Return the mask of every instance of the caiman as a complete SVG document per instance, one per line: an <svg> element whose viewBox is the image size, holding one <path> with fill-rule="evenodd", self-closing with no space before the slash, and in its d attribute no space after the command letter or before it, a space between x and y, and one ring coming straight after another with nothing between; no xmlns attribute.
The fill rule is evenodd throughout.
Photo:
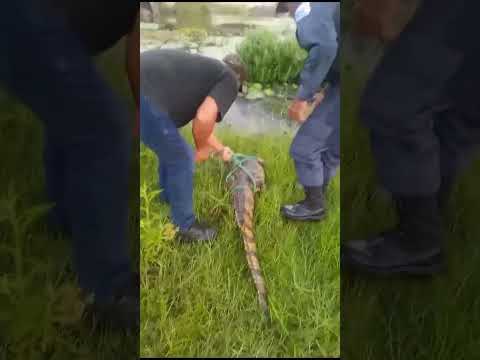
<svg viewBox="0 0 480 360"><path fill-rule="evenodd" d="M264 163L262 159L252 156L247 156L240 154L234 154L231 161L232 170L227 177L227 182L232 193L236 221L240 229L242 235L247 262L256 288L260 307L267 320L270 320L270 314L268 305L266 285L262 273L258 258L257 251L256 241L254 233L254 223L255 193L259 192L265 188L265 180Z"/></svg>

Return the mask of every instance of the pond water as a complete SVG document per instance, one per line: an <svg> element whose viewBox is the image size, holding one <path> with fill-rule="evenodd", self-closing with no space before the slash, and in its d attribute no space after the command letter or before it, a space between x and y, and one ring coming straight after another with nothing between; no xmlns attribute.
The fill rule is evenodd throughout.
<svg viewBox="0 0 480 360"><path fill-rule="evenodd" d="M293 134L298 128L295 124L284 116L280 116L277 112L272 111L271 104L268 100L263 99L255 100L249 100L242 98L237 98L230 109L225 116L223 121L219 124L219 128L227 128L240 135L261 134L270 134L274 135Z"/></svg>
<svg viewBox="0 0 480 360"><path fill-rule="evenodd" d="M244 16L224 15L214 15L212 18L213 25L219 27L224 26L228 24L240 24L249 25L256 28L263 28L279 34L283 34L288 32L292 34L295 32L295 24L292 18L286 17L248 17Z"/></svg>

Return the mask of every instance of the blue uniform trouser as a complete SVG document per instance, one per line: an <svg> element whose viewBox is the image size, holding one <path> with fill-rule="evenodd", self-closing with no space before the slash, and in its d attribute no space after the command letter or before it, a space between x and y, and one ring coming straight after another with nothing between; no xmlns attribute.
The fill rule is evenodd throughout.
<svg viewBox="0 0 480 360"><path fill-rule="evenodd" d="M73 263L77 272L80 286L94 293L99 301L109 298L118 287L123 287L131 278L128 234L129 180L129 163L131 134L127 109L103 80L78 39L68 29L62 17L46 8L45 2L18 0L4 3L0 15L0 81L13 94L30 108L43 121L46 137L46 179L51 198L57 205L57 213L70 229L73 248Z"/></svg>
<svg viewBox="0 0 480 360"><path fill-rule="evenodd" d="M192 225L195 219L193 211L193 186L194 164L193 151L191 147L183 138L176 127L173 121L169 118L167 114L157 109L147 97L141 95L140 99L141 103L141 111L140 130L142 142L157 155L159 162L159 185L162 190L163 198L170 204L172 220L181 230L186 230Z"/></svg>
<svg viewBox="0 0 480 360"><path fill-rule="evenodd" d="M453 3L428 1L420 10L405 30L387 51L367 85L361 107L360 117L370 131L370 140L380 182L390 191L398 195L422 196L436 193L442 184L451 183L459 172L466 166L475 145L480 139L478 118L465 116L462 109L450 101L450 97L446 91L464 62L463 55L448 45L447 36L453 32L456 23L451 21L456 15ZM437 19L432 23L431 18Z"/></svg>
<svg viewBox="0 0 480 360"><path fill-rule="evenodd" d="M311 115L298 131L291 146L290 153L294 161L299 182L304 186L310 187L327 185L328 183L336 173L340 163L340 84L334 84L327 90L326 95L321 104L319 104Z"/></svg>

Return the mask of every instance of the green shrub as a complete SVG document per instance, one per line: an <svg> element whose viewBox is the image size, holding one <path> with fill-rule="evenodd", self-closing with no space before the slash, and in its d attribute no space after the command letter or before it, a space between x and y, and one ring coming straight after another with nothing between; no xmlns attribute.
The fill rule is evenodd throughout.
<svg viewBox="0 0 480 360"><path fill-rule="evenodd" d="M247 68L250 82L271 86L277 84L292 83L296 83L306 57L306 52L300 48L295 39L283 39L271 32L267 31L253 31L247 35L246 39L238 46L237 51Z"/></svg>

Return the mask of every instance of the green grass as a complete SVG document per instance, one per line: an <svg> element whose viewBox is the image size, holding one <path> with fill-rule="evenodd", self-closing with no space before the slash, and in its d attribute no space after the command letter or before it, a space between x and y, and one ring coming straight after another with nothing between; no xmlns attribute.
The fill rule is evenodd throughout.
<svg viewBox="0 0 480 360"><path fill-rule="evenodd" d="M141 355L145 357L192 356L198 357L217 356L235 357L246 356L280 357L299 356L338 356L340 347L339 268L339 182L337 177L330 190L328 202L331 212L324 223L299 224L286 222L279 216L279 208L282 203L300 200L302 191L297 187L293 164L288 155L288 147L291 139L287 137L240 137L224 132L220 137L237 152L260 155L266 162L267 190L256 197L255 223L259 257L268 288L273 321L271 328L262 322L254 287L247 268L242 242L235 224L230 195L226 188L225 180L228 170L217 160L211 160L198 166L195 175L195 210L199 217L215 226L219 231L218 240L208 245L181 246L172 240L173 230L168 221L168 208L154 199L158 191L157 176L157 159L151 151L143 148L141 152L141 299Z"/></svg>
<svg viewBox="0 0 480 360"><path fill-rule="evenodd" d="M300 48L295 38L282 39L277 35L269 31L262 30L250 32L245 39L239 46L237 51L242 60L247 67L248 74L250 82L270 86L287 83L296 83L306 58L307 54L304 50Z"/></svg>
<svg viewBox="0 0 480 360"><path fill-rule="evenodd" d="M448 241L447 248L449 271L438 278L418 280L410 279L367 279L342 272L342 358L349 360L389 359L394 360L417 360L478 359L480 344L480 305L479 301L480 271L479 267L480 253L478 242L480 231L478 216L480 209L480 194L478 190L478 180L480 176L480 163L478 160L461 180L450 207L446 212ZM358 121L357 111L360 83L353 73L345 71L342 76L342 217L342 241L357 239L382 230L395 222L395 215L387 198L372 195L377 184L366 132Z"/></svg>
<svg viewBox="0 0 480 360"><path fill-rule="evenodd" d="M0 168L0 241L0 359L18 360L51 359L102 359L123 358L136 358L138 338L120 336L108 333L94 334L86 324L79 321L83 305L80 301L76 281L70 265L69 240L51 232L45 224L45 214L48 204L44 191L44 181L42 157L43 138L41 124L30 111L0 90L0 152L2 156L2 164ZM98 60L107 78L119 92L129 98L128 85L123 72L124 66L119 59L123 59L123 48L121 45ZM134 209L138 208L138 175L132 185L132 205ZM131 224L132 238L138 240L137 220L133 211ZM137 166L133 175L138 174Z"/></svg>

